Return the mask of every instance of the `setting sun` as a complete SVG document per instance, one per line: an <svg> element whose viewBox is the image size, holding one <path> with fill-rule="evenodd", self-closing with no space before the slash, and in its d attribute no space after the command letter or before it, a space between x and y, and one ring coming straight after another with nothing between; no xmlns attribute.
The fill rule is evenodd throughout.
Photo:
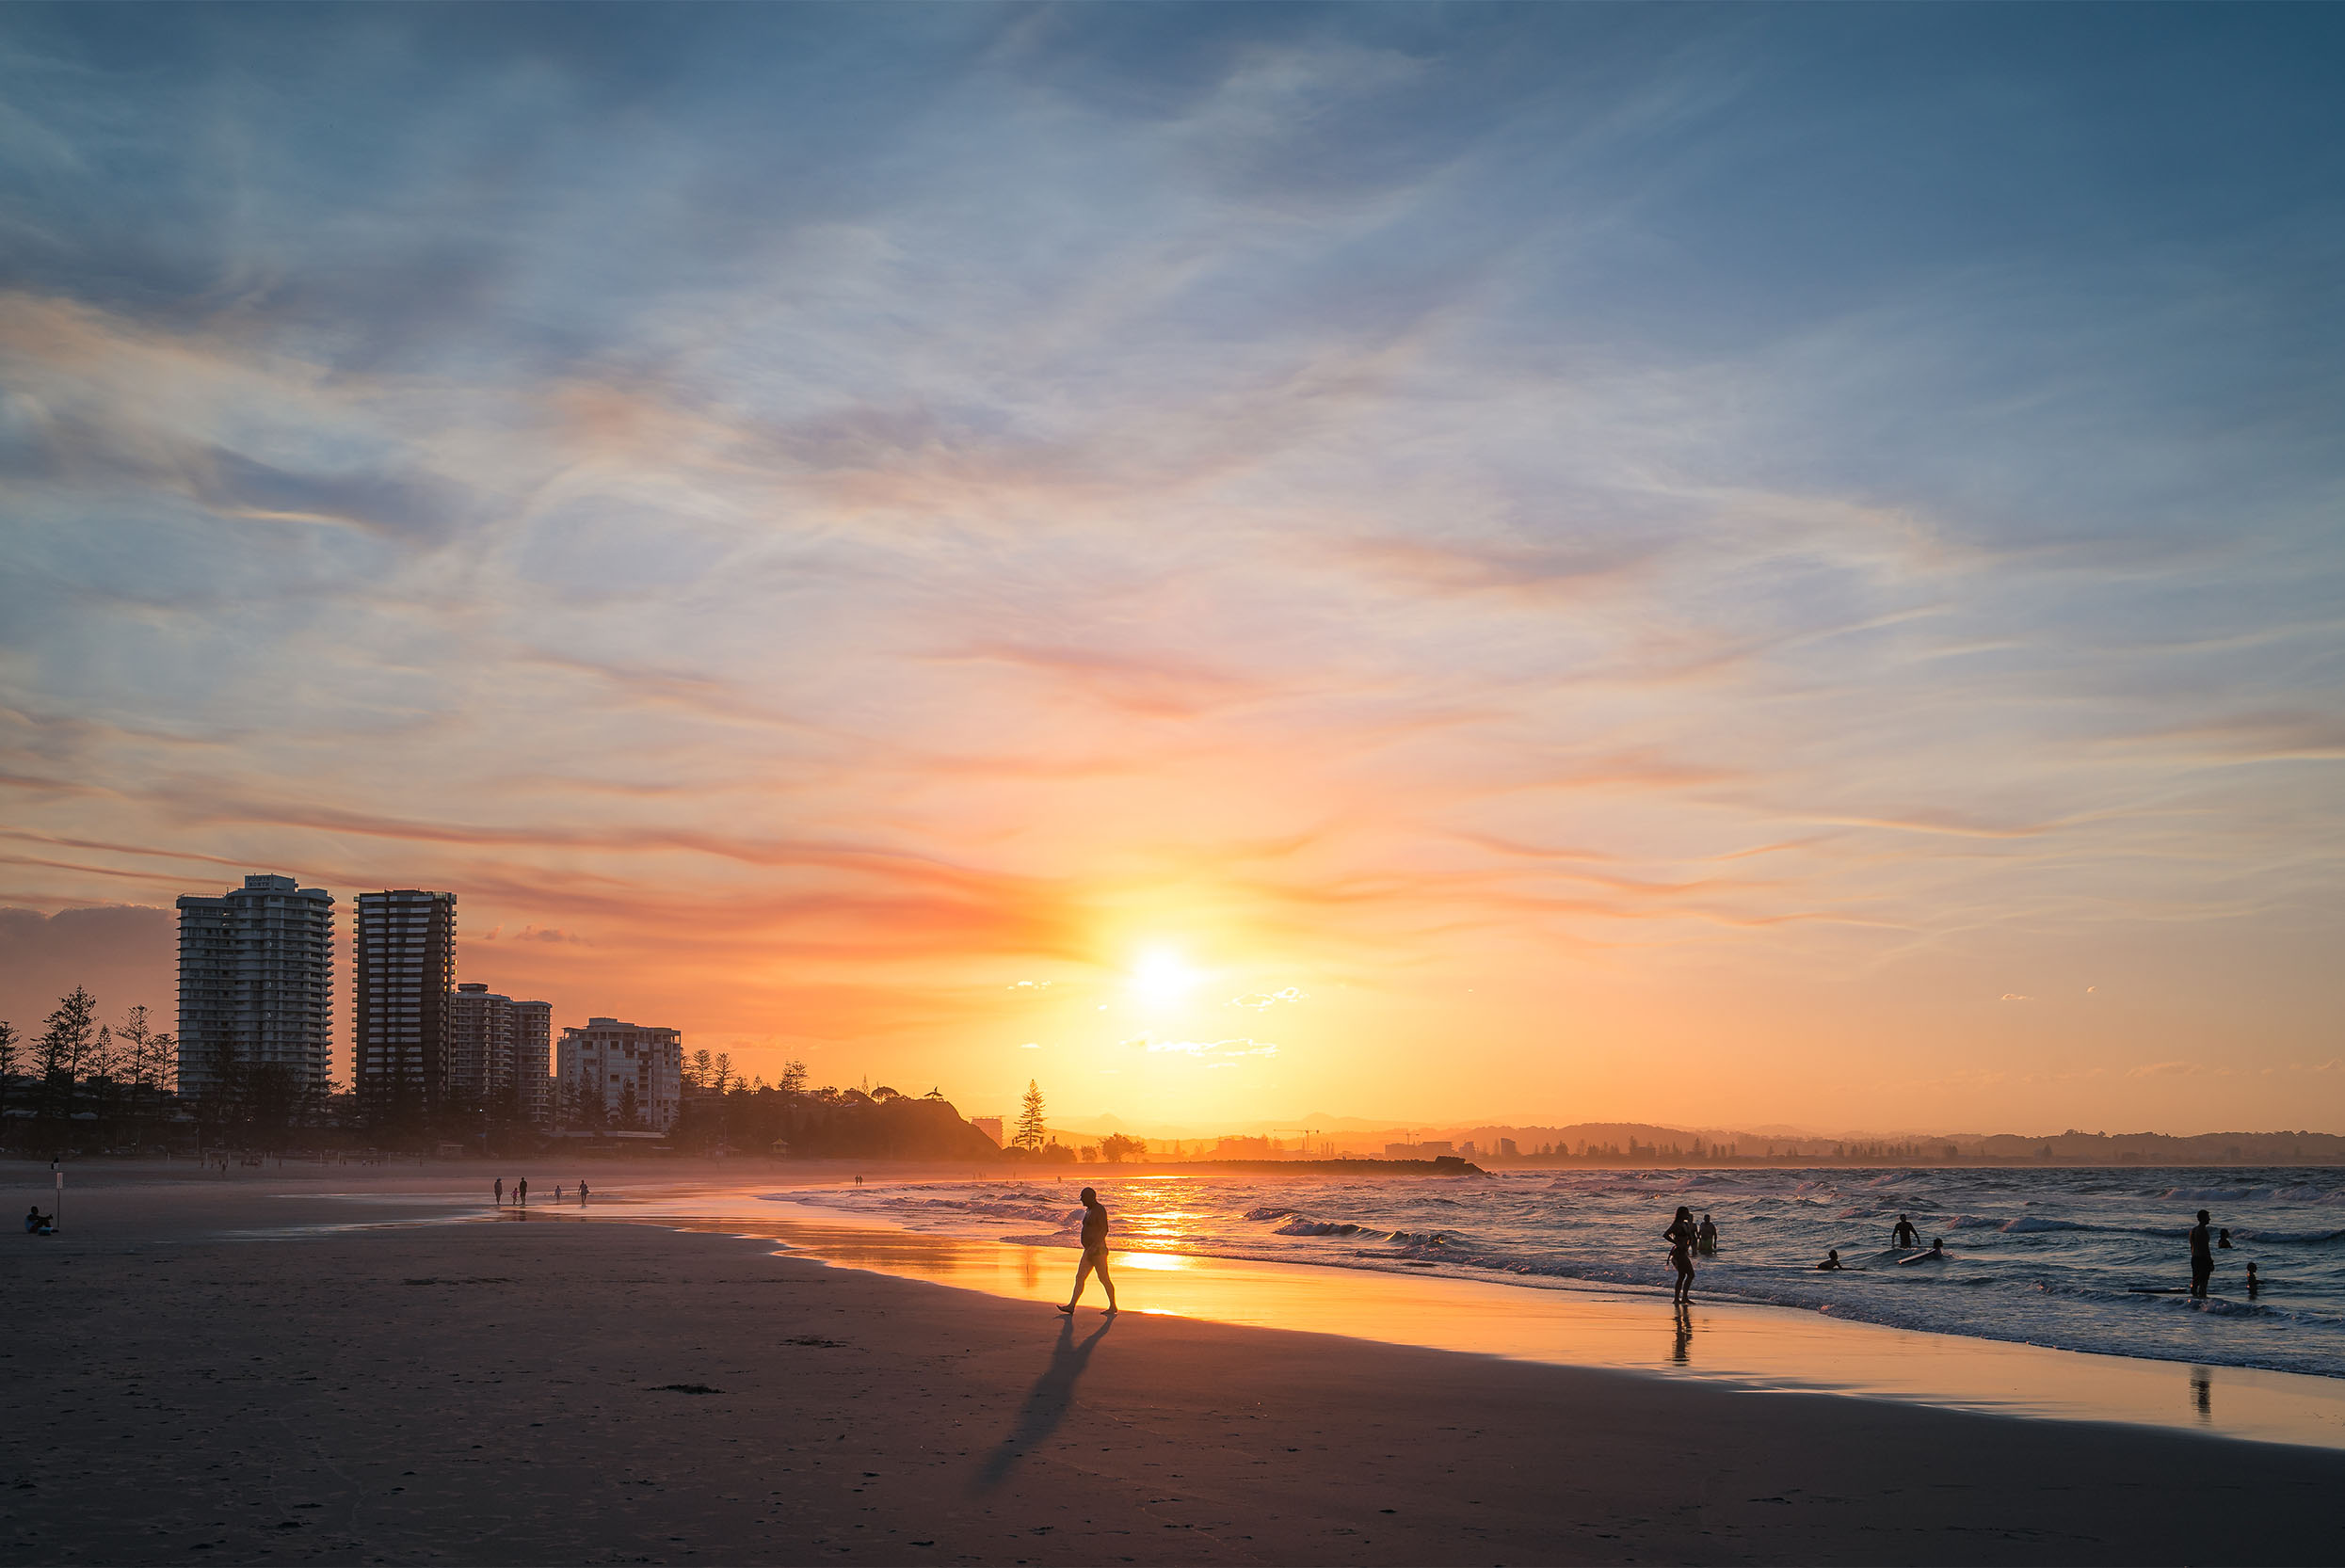
<svg viewBox="0 0 2345 1568"><path fill-rule="evenodd" d="M1133 997L1142 1004L1152 1007L1171 1006L1183 1000L1203 977L1172 950L1158 948L1144 952L1135 966L1129 983Z"/></svg>

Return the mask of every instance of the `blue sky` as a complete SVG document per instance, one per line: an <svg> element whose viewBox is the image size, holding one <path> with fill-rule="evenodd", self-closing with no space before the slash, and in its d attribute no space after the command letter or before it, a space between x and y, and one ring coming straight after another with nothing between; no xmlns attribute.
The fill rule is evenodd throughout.
<svg viewBox="0 0 2345 1568"><path fill-rule="evenodd" d="M421 882L464 894L467 973L769 1055L1009 1093L1043 1057L1072 1110L1397 1112L1434 1042L1471 1041L1446 1113L1734 1116L1870 1126L2336 1121L2345 531L2339 531L2345 133L2333 79L2345 23L2329 8L11 8L0 23L0 730L11 798L0 901L38 912L150 904L263 868L344 889ZM1255 1039L1268 1016L1133 1017L1117 976L1167 943L1234 995L1300 988L1269 1055L1132 1048ZM1007 988L1052 975L1050 1011Z"/></svg>

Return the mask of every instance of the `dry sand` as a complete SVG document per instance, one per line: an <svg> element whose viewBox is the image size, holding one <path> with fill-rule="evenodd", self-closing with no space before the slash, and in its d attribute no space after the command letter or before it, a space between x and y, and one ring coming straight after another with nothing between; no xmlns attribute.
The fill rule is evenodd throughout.
<svg viewBox="0 0 2345 1568"><path fill-rule="evenodd" d="M733 1238L557 1219L337 1229L355 1219L470 1214L397 1175L240 1173L229 1181L88 1185L77 1171L63 1236L0 1234L6 1416L0 1418L0 1561L784 1562L2334 1562L2345 1558L2345 1454L2128 1429L1994 1417L1851 1399L1772 1394L1128 1313L1115 1320L788 1258ZM16 1163L0 1196L47 1206L45 1174ZM297 1240L232 1234L316 1224ZM370 1203L277 1193L367 1191Z"/></svg>

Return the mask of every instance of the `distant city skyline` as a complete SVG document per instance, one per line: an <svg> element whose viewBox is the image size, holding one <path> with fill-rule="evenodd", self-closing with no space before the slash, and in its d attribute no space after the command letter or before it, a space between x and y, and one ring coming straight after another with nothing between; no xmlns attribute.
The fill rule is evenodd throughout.
<svg viewBox="0 0 2345 1568"><path fill-rule="evenodd" d="M2217 1129L2345 1124L2345 9L2305 8L10 8L0 19L0 986L20 1025L66 984L168 1010L173 902L270 869L328 890L456 889L455 971L577 1018L654 1018L771 1080L786 1059L1004 1112L1039 1078L1055 1112L1228 1126L1307 1111L1871 1127Z"/></svg>

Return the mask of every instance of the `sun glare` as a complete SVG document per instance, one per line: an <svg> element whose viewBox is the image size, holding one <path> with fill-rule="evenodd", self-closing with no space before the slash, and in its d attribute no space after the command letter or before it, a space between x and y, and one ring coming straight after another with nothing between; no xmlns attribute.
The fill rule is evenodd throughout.
<svg viewBox="0 0 2345 1568"><path fill-rule="evenodd" d="M1136 1000L1148 1006L1168 1006L1181 1000L1202 977L1176 952L1166 949L1151 949L1142 954L1131 976L1130 987Z"/></svg>

